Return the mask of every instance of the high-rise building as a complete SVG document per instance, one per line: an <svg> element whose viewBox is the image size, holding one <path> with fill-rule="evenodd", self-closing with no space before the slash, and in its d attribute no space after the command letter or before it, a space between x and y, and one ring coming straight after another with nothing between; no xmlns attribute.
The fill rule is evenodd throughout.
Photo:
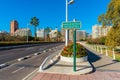
<svg viewBox="0 0 120 80"><path fill-rule="evenodd" d="M14 21L11 21L10 26L10 32L11 36L14 36L15 32L18 28L18 22L16 20L12 20Z"/></svg>
<svg viewBox="0 0 120 80"><path fill-rule="evenodd" d="M108 31L110 30L111 26L102 27L101 25L93 25L92 28L92 38L98 38L104 36L106 36Z"/></svg>

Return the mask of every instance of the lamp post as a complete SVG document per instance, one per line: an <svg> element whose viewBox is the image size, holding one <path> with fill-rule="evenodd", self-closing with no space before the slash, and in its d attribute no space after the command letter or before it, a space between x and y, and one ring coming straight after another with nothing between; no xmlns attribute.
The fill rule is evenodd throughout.
<svg viewBox="0 0 120 80"><path fill-rule="evenodd" d="M27 24L27 30L26 28L27 36L27 44L29 40L28 39L29 32L28 27L30 24Z"/></svg>
<svg viewBox="0 0 120 80"><path fill-rule="evenodd" d="M66 22L68 22L68 5L74 3L74 0L70 0L68 3L68 0L66 0ZM68 44L69 37L69 33L68 29L66 29L65 42L65 46L69 45Z"/></svg>

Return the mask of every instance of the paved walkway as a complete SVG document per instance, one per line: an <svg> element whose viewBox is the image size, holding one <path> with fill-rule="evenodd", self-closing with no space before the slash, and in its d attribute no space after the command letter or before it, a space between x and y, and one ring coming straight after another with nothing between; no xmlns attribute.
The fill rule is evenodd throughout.
<svg viewBox="0 0 120 80"><path fill-rule="evenodd" d="M90 73L91 74L79 75L74 75L60 74L44 73L39 73L31 80L120 80L120 62L114 62L112 58L108 57L107 57L104 55L102 55L87 47L86 47L88 50L89 60L91 64L92 64L94 68L94 72Z"/></svg>
<svg viewBox="0 0 120 80"><path fill-rule="evenodd" d="M120 62L118 62L112 61L114 60L110 57L106 56L103 54L97 52L89 47L85 47L87 48L89 58L88 58L90 62L90 64L91 62L94 67L94 69L98 71L98 70L101 71L109 71L120 72Z"/></svg>
<svg viewBox="0 0 120 80"><path fill-rule="evenodd" d="M103 72L97 71L95 72L90 74L84 75L71 75L61 74L57 74L43 73L38 74L31 80L120 80L120 73L118 72Z"/></svg>

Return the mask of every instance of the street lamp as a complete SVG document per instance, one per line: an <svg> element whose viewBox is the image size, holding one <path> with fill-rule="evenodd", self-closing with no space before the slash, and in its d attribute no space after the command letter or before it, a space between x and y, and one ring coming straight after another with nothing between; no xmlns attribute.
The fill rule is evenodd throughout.
<svg viewBox="0 0 120 80"><path fill-rule="evenodd" d="M70 0L68 3L68 0L66 0L66 22L68 22L68 6L69 4L73 4L74 2L74 0ZM65 42L66 47L68 44L69 37L68 30L69 29L66 29Z"/></svg>
<svg viewBox="0 0 120 80"><path fill-rule="evenodd" d="M27 36L27 44L29 40L28 39L29 32L28 27L30 24L27 24L27 30L26 28Z"/></svg>

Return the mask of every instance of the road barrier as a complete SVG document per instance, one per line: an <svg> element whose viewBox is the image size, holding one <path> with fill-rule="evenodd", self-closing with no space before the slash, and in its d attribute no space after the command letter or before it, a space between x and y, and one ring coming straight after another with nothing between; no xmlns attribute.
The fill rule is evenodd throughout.
<svg viewBox="0 0 120 80"><path fill-rule="evenodd" d="M0 64L0 69L1 69L8 66L8 64Z"/></svg>
<svg viewBox="0 0 120 80"><path fill-rule="evenodd" d="M61 50L58 51L52 54L45 58L45 59L41 65L40 64L39 71L41 72L52 65L53 64L57 61L58 61L59 57L60 57L59 54L61 51Z"/></svg>

